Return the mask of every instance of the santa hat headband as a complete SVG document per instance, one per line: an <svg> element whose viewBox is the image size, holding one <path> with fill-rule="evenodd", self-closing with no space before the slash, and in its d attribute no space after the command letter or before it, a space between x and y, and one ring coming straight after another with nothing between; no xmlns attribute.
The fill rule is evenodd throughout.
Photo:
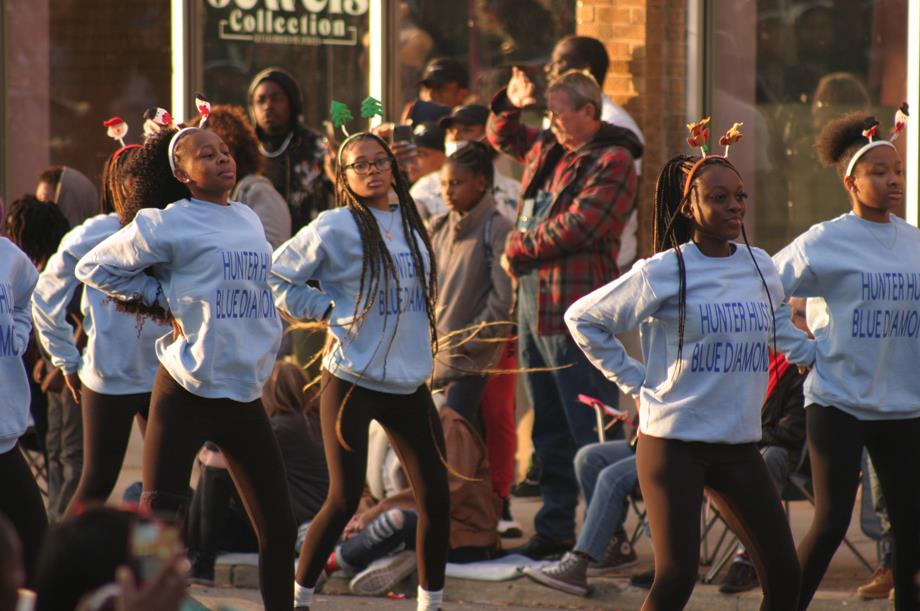
<svg viewBox="0 0 920 611"><path fill-rule="evenodd" d="M710 117L704 117L700 121L686 125L690 135L687 140L689 145L700 150L702 155L690 168L684 185L683 194L685 198L689 195L693 183L699 170L709 162L718 160L734 170L734 166L728 160L728 156L731 146L742 139L743 135L741 131L742 122L734 122L730 129L719 139L719 144L724 147L724 155L709 155Z"/></svg>
<svg viewBox="0 0 920 611"><path fill-rule="evenodd" d="M869 151L880 146L886 146L896 148L893 143L905 129L909 115L908 109L908 105L905 101L898 109L895 114L894 124L888 140L880 139L875 139L879 126L879 122L873 117L867 118L862 133L863 136L868 139L868 143L864 145L855 152L848 163L844 177L851 177L858 161Z"/></svg>
<svg viewBox="0 0 920 611"><path fill-rule="evenodd" d="M145 137L149 138L167 128L173 126L173 118L167 110L159 107L151 107L146 110L144 114L144 120L143 129Z"/></svg>

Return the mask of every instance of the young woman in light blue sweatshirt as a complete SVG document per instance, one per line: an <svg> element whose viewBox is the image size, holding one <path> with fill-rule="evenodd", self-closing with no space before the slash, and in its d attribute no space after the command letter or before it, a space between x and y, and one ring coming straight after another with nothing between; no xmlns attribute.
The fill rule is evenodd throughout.
<svg viewBox="0 0 920 611"><path fill-rule="evenodd" d="M31 324L29 301L39 273L26 254L7 238L0 236L0 491L0 513L10 518L21 540L27 578L31 585L34 574L36 560L47 526L45 508L33 475L19 448L18 440L28 429L30 417L30 388L22 357L28 347Z"/></svg>
<svg viewBox="0 0 920 611"><path fill-rule="evenodd" d="M596 367L639 401L640 427L637 449L638 476L654 536L655 578L642 610L681 609L687 603L697 578L700 538L699 515L704 488L752 555L764 592L762 609L789 611L798 599L799 573L792 536L780 501L756 443L761 438L760 411L768 381L769 353L775 338L798 332L790 325L776 329L773 311L783 300L782 286L766 252L734 241L742 235L747 196L739 173L724 156L708 156L700 160L680 155L667 163L659 176L655 197L654 244L657 254L635 264L627 274L575 302L564 316L574 339ZM646 363L631 359L615 335L639 327ZM566 571L565 559L555 568L561 579ZM587 564L573 555L567 565Z"/></svg>
<svg viewBox="0 0 920 611"><path fill-rule="evenodd" d="M205 441L214 442L222 451L260 543L260 586L266 610L291 611L292 599L290 554L295 534L283 462L268 419L260 401L262 387L271 372L281 337L280 323L268 283L272 253L256 214L245 205L227 200L235 181L235 164L226 146L215 133L194 127L178 131L166 129L148 140L132 162L133 185L128 207L137 211L130 223L92 249L77 265L77 278L114 299L118 308L173 323L173 332L158 339L155 349L161 365L154 380L145 440L142 505L160 513L183 517L189 503L188 488L194 457Z"/></svg>
<svg viewBox="0 0 920 611"><path fill-rule="evenodd" d="M75 275L76 263L94 247L133 219L126 217L126 169L133 153L141 149L137 144L118 149L105 163L102 178L102 208L105 212L89 219L64 236L56 254L52 256L41 273L32 300L32 310L36 332L53 365L61 370L67 385L76 402L80 403L83 426L83 466L79 482L68 507L66 514L90 501L104 502L112 492L122 465L135 416L146 422L154 376L159 366L154 347L155 341L170 332L170 326L149 320L139 322L136 317L118 310L105 294L91 287L85 287L80 301L87 346L81 351L78 347L72 326L68 321L68 307L80 284Z"/></svg>
<svg viewBox="0 0 920 611"><path fill-rule="evenodd" d="M816 147L821 161L838 169L853 211L812 227L773 257L787 294L810 298L810 309L821 312L826 321L815 330L814 365L805 383L808 449L814 485L816 507L812 525L798 547L803 573L801 610L808 605L848 527L859 481L863 448L868 450L876 469L889 512L895 544L893 568L897 609L920 609L920 595L916 580L920 563L920 421L920 230L891 213L903 203L904 181L902 159L893 144L878 137L870 144L863 131L879 130L874 119L858 112L830 122L818 137Z"/></svg>
<svg viewBox="0 0 920 611"><path fill-rule="evenodd" d="M338 207L323 213L275 252L271 282L279 308L297 320L328 320L332 341L322 363L321 422L331 486L325 504L313 521L302 549L295 584L295 607L305 610L311 602L314 587L333 548L358 507L365 479L369 422L374 418L385 428L411 481L420 513L417 550L419 577L419 610L440 608L449 538L449 496L442 429L426 383L432 372L435 337L436 270L429 238L388 145L374 134L358 133L343 141L338 154L336 193ZM320 289L309 285L308 281L319 281ZM365 524L352 524L350 530L363 528Z"/></svg>

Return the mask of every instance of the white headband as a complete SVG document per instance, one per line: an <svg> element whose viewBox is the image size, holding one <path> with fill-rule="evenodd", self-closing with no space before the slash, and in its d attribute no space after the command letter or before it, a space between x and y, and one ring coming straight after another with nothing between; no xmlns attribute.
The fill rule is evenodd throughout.
<svg viewBox="0 0 920 611"><path fill-rule="evenodd" d="M844 177L851 177L854 169L860 157L870 150L876 147L886 145L892 148L896 148L889 140L872 140L856 151L849 161Z"/></svg>
<svg viewBox="0 0 920 611"><path fill-rule="evenodd" d="M172 136L168 146L168 161L172 172L175 173L176 169L175 150L179 140L189 132L195 130L201 129L197 127L187 127L181 129Z"/></svg>

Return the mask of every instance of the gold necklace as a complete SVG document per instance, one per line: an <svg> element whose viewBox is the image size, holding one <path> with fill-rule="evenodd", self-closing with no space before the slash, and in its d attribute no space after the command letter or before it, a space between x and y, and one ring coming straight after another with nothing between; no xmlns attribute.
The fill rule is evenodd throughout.
<svg viewBox="0 0 920 611"><path fill-rule="evenodd" d="M394 222L396 217L396 210L390 210L390 222L388 226L384 231L385 235L388 240L393 241L394 237L391 231Z"/></svg>
<svg viewBox="0 0 920 611"><path fill-rule="evenodd" d="M887 250L891 250L895 245L896 241L898 237L898 228L897 224L889 217L889 221L893 226L893 237L890 243L886 244L876 233L869 225L866 225L866 229L881 246Z"/></svg>

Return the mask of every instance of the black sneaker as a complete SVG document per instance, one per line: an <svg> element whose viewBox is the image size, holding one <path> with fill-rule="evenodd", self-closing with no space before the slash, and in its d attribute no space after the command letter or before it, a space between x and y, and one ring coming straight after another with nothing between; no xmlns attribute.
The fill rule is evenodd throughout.
<svg viewBox="0 0 920 611"><path fill-rule="evenodd" d="M751 590L759 586L759 580L755 568L751 563L741 559L736 559L731 564L722 583L719 588L719 592L727 594L734 594Z"/></svg>
<svg viewBox="0 0 920 611"><path fill-rule="evenodd" d="M521 526L512 516L510 512L510 502L507 498L502 501L502 511L500 520L497 527L497 532L501 538L519 538L523 536L523 532Z"/></svg>
<svg viewBox="0 0 920 611"><path fill-rule="evenodd" d="M520 554L535 560L557 560L574 546L574 541L570 540L553 540L546 538L539 534L535 534L525 545L507 550L509 554Z"/></svg>
<svg viewBox="0 0 920 611"><path fill-rule="evenodd" d="M515 484L511 487L511 494L517 498L540 497L540 487L539 482L542 470L539 462L534 454L532 454L529 467L524 479L520 482Z"/></svg>
<svg viewBox="0 0 920 611"><path fill-rule="evenodd" d="M636 587L644 589L650 589L654 581L655 572L653 567L644 572L632 575L629 580L630 585Z"/></svg>
<svg viewBox="0 0 920 611"><path fill-rule="evenodd" d="M603 559L599 563L592 562L588 564L587 575L591 577L601 576L621 571L634 566L638 563L637 555L625 532L621 530L616 533L610 541L605 552Z"/></svg>
<svg viewBox="0 0 920 611"><path fill-rule="evenodd" d="M586 572L588 561L588 557L571 552L566 552L560 561L542 568L534 567L525 567L523 572L527 576L538 583L573 595L586 596L589 590Z"/></svg>

